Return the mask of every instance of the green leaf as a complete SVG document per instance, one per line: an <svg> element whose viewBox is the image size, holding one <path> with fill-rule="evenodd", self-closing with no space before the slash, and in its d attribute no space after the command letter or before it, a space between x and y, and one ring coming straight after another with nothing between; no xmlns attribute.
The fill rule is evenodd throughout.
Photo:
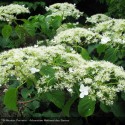
<svg viewBox="0 0 125 125"><path fill-rule="evenodd" d="M25 31L22 26L16 26L15 29L15 31L18 37L21 39L25 40L25 33L26 35Z"/></svg>
<svg viewBox="0 0 125 125"><path fill-rule="evenodd" d="M117 50L113 48L109 48L108 50L107 48L104 58L104 60L106 60L114 63L118 58L117 54Z"/></svg>
<svg viewBox="0 0 125 125"><path fill-rule="evenodd" d="M34 109L39 108L40 104L40 102L38 101L33 101L32 105L36 108Z"/></svg>
<svg viewBox="0 0 125 125"><path fill-rule="evenodd" d="M62 110L62 111L64 115L69 117L69 114L71 106L77 98L77 96L73 95L75 96L73 96L67 101Z"/></svg>
<svg viewBox="0 0 125 125"><path fill-rule="evenodd" d="M23 88L21 91L21 94L24 99L25 99L31 94L32 90L32 89Z"/></svg>
<svg viewBox="0 0 125 125"><path fill-rule="evenodd" d="M104 52L105 52L106 46L107 45L100 45L97 47L97 51L99 55Z"/></svg>
<svg viewBox="0 0 125 125"><path fill-rule="evenodd" d="M9 39L3 38L1 38L0 36L0 46L3 48L13 48L15 46L10 44L13 42Z"/></svg>
<svg viewBox="0 0 125 125"><path fill-rule="evenodd" d="M28 87L31 87L34 83L35 82L31 79L29 78L28 77L26 82Z"/></svg>
<svg viewBox="0 0 125 125"><path fill-rule="evenodd" d="M105 53L104 60L106 60L114 63L118 58L117 54L117 50L113 48L108 48L110 49L107 49Z"/></svg>
<svg viewBox="0 0 125 125"><path fill-rule="evenodd" d="M35 100L35 101L29 103L27 106L28 107L32 110L34 110L40 107L40 102Z"/></svg>
<svg viewBox="0 0 125 125"><path fill-rule="evenodd" d="M55 104L58 108L62 109L64 105L65 97L63 92L61 91L55 91L47 93L46 92L47 99Z"/></svg>
<svg viewBox="0 0 125 125"><path fill-rule="evenodd" d="M90 54L100 45L97 44L93 44L95 45L89 45L87 50L88 50L89 55Z"/></svg>
<svg viewBox="0 0 125 125"><path fill-rule="evenodd" d="M54 84L56 80L55 79L55 70L51 67L53 66L48 65L46 66L42 66L41 71L40 69L40 74L43 75L50 76L47 78L47 82L49 86L50 85Z"/></svg>
<svg viewBox="0 0 125 125"><path fill-rule="evenodd" d="M125 102L121 102L123 101L114 103L112 107L111 106L111 110L116 117L125 117Z"/></svg>
<svg viewBox="0 0 125 125"><path fill-rule="evenodd" d="M55 29L59 28L59 26L60 26L62 21L62 17L60 16L57 16L53 17L53 18L51 22L51 26Z"/></svg>
<svg viewBox="0 0 125 125"><path fill-rule="evenodd" d="M44 34L45 33L47 36L47 32L49 31L49 25L48 20L44 17L45 18L40 18L42 19L41 22L41 28Z"/></svg>
<svg viewBox="0 0 125 125"><path fill-rule="evenodd" d="M91 116L93 113L95 109L95 106L96 102L91 100L91 98L90 100L88 96L83 97L85 98L80 99L78 106L78 111L81 116L86 117Z"/></svg>
<svg viewBox="0 0 125 125"><path fill-rule="evenodd" d="M9 25L5 25L2 30L2 36L7 39L11 36L12 31L12 27Z"/></svg>
<svg viewBox="0 0 125 125"><path fill-rule="evenodd" d="M125 50L116 50L118 51L117 54L117 55L120 59L124 58L125 54Z"/></svg>
<svg viewBox="0 0 125 125"><path fill-rule="evenodd" d="M89 54L86 49L82 48L81 53L81 55L84 59L89 60L91 59L89 55Z"/></svg>
<svg viewBox="0 0 125 125"><path fill-rule="evenodd" d="M44 73L42 74L47 75L54 76L55 72L55 70L51 67L53 66L48 65L46 66L42 66L41 71L40 69L40 73Z"/></svg>
<svg viewBox="0 0 125 125"><path fill-rule="evenodd" d="M8 89L8 90L5 94L4 99L4 103L7 108L14 111L18 111L17 104L17 88L12 88Z"/></svg>
<svg viewBox="0 0 125 125"><path fill-rule="evenodd" d="M35 36L35 31L36 33L35 25L36 27L35 23L29 22L27 21L23 26L23 27L30 36Z"/></svg>
<svg viewBox="0 0 125 125"><path fill-rule="evenodd" d="M107 113L110 112L111 108L111 107L106 105L102 103L100 103L100 106L101 110Z"/></svg>

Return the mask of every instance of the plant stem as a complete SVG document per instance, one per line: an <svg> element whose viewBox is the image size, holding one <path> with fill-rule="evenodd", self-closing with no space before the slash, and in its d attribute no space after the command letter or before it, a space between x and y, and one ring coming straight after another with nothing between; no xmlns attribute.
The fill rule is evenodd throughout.
<svg viewBox="0 0 125 125"><path fill-rule="evenodd" d="M37 99L35 97L34 99L26 101L18 102L18 104L24 104L29 103Z"/></svg>

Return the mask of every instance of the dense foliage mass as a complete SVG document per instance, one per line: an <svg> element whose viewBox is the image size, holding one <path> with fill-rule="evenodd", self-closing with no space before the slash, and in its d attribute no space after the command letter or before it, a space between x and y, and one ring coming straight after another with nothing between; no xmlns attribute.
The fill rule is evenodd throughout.
<svg viewBox="0 0 125 125"><path fill-rule="evenodd" d="M116 0L99 0L100 2L105 3L108 5L108 10L107 14L115 18L125 18L125 10L124 6L125 2L124 0L118 0L120 1Z"/></svg>
<svg viewBox="0 0 125 125"><path fill-rule="evenodd" d="M104 114L109 112L114 117L120 118L125 117L124 105L125 103L125 47L125 19L115 19L103 14L98 14L87 17L85 23L79 23L79 17L83 18L84 14L77 9L76 9L75 5L67 3L57 3L46 7L46 11L45 15L38 14L40 15L31 16L27 19L18 18L17 14L29 13L29 9L22 5L12 4L0 7L0 19L2 23L0 33L0 46L1 50L0 55L0 93L2 97L0 100L2 102L1 107L1 116L10 115L14 116L14 115L26 117L75 117L85 117L98 115L100 111ZM41 111L41 104L43 108Z"/></svg>

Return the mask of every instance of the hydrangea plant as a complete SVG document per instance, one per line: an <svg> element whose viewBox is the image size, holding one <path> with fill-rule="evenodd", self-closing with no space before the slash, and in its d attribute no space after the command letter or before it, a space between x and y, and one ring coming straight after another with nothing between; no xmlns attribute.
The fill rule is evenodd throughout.
<svg viewBox="0 0 125 125"><path fill-rule="evenodd" d="M84 61L78 54L74 54L66 53L64 47L60 46L55 46L50 47L38 47L40 48L34 47L30 47L22 49L13 49L7 52L5 52L1 53L0 58L1 69L0 80L0 84L8 83L14 76L15 80L19 80L22 82L27 81L25 80L29 77L31 79L35 79L35 73L39 72L40 74L38 75L41 75L38 81L35 82L37 82L36 86L42 86L38 88L39 93L44 92L45 92L50 89L51 91L51 84L50 82L50 87L47 83L53 75L54 78L55 76L57 80L52 88L52 89L57 88L62 88L66 87L70 88L73 84L69 84L71 83L71 81L67 82L67 83L60 79L63 79L63 77L67 77L67 81L68 80L69 72L65 72L65 70L67 70L71 67L77 67L77 64L79 67L79 63L82 62L84 63ZM42 70L41 73L40 72L41 68L47 68L48 65L48 70L52 70L52 75L51 72L47 74L45 73L42 74ZM61 80L61 81L65 83L57 82Z"/></svg>
<svg viewBox="0 0 125 125"><path fill-rule="evenodd" d="M28 82L29 79L34 82L36 88L38 92L38 94L42 94L48 92L58 90L62 90L67 89L71 94L76 93L75 86L79 86L77 87L80 88L79 95L79 97L82 98L85 96L89 96L89 98L93 100L97 100L107 105L112 105L117 97L117 93L124 91L125 91L125 73L122 67L119 67L111 63L103 61L85 61L80 55L75 53L74 51L72 52L66 52L66 49L62 46L58 45L60 46L43 47L29 47L21 49L14 49L1 53L0 58L0 83L1 85L5 84L10 83L15 80L20 81L20 85L19 86L24 84Z"/></svg>
<svg viewBox="0 0 125 125"><path fill-rule="evenodd" d="M77 9L76 10L76 6L72 4L66 2L64 3L56 3L52 5L51 5L48 7L46 7L46 11L50 12L49 16L54 16L58 15L63 17L63 19L66 19L68 17L72 17L76 19L77 19L84 14Z"/></svg>
<svg viewBox="0 0 125 125"><path fill-rule="evenodd" d="M86 45L95 44L100 42L102 37L98 33L94 33L91 31L87 29L83 28L72 28L61 32L50 41L50 45L55 45L62 44L67 46L68 45L72 47L74 46L78 46L76 45L84 47Z"/></svg>
<svg viewBox="0 0 125 125"><path fill-rule="evenodd" d="M113 18L106 16L108 15L102 14L96 14L94 15L90 16L92 17L87 17L86 22L89 22L93 24L99 23L110 20Z"/></svg>
<svg viewBox="0 0 125 125"><path fill-rule="evenodd" d="M13 19L16 19L16 15L18 15L22 13L29 13L29 9L25 7L23 6L25 5L11 4L10 5L2 6L0 8L0 20L3 21L11 22Z"/></svg>
<svg viewBox="0 0 125 125"><path fill-rule="evenodd" d="M92 32L93 31L102 35L103 37L102 43L105 44L109 44L110 46L119 47L117 46L124 48L125 46L125 27L124 29L125 24L125 20L123 19L111 19L111 20L100 23L95 25L96 26L92 28Z"/></svg>

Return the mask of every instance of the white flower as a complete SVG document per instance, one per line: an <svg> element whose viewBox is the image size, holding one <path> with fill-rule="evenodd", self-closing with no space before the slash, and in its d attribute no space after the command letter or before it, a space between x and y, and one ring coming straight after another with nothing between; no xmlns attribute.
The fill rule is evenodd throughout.
<svg viewBox="0 0 125 125"><path fill-rule="evenodd" d="M80 98L82 98L86 95L88 95L89 91L90 88L88 86L84 86L82 83L79 90L81 93L80 94Z"/></svg>
<svg viewBox="0 0 125 125"><path fill-rule="evenodd" d="M105 44L111 40L109 37L103 37L101 40L101 44Z"/></svg>
<svg viewBox="0 0 125 125"><path fill-rule="evenodd" d="M17 77L17 80L19 80L21 79Z"/></svg>
<svg viewBox="0 0 125 125"><path fill-rule="evenodd" d="M84 81L86 84L91 84L93 82L91 78L85 78Z"/></svg>
<svg viewBox="0 0 125 125"><path fill-rule="evenodd" d="M71 89L66 89L70 92L74 91L70 88Z"/></svg>
<svg viewBox="0 0 125 125"><path fill-rule="evenodd" d="M37 46L39 45L34 45L35 48L39 47Z"/></svg>
<svg viewBox="0 0 125 125"><path fill-rule="evenodd" d="M69 68L69 72L71 72L71 73L75 71L71 68Z"/></svg>
<svg viewBox="0 0 125 125"><path fill-rule="evenodd" d="M35 68L31 68L30 70L32 74L33 74L40 71L40 70Z"/></svg>

